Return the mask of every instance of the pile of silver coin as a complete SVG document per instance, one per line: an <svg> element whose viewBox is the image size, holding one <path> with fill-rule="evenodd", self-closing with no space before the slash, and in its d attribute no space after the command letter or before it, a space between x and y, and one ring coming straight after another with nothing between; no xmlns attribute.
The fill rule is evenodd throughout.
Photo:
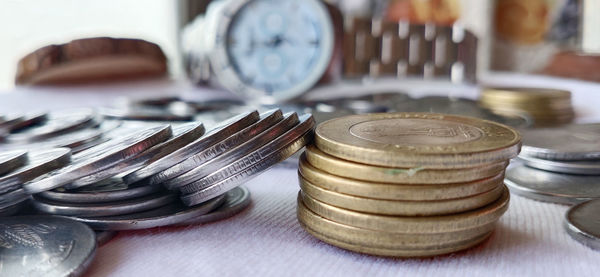
<svg viewBox="0 0 600 277"><path fill-rule="evenodd" d="M523 142L522 150L518 158L520 165L509 168L506 172L505 182L514 193L536 200L569 205L574 205L567 213L565 220L565 225L567 232L579 241L600 250L600 217L598 213L600 209L600 124L594 124L575 124L552 128L545 128L522 130Z"/></svg>

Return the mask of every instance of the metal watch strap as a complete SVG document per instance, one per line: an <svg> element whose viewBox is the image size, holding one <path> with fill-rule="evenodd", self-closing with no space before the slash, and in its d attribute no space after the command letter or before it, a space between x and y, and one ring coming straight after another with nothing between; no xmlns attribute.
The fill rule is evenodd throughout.
<svg viewBox="0 0 600 277"><path fill-rule="evenodd" d="M430 24L411 24L407 22L392 22L368 18L359 18L345 17L344 22L344 75L348 78L353 78L366 76L375 77L385 76L435 78L448 78L454 82L461 82L465 81L476 82L476 62L477 38L470 32L457 25L451 26L437 26Z"/></svg>

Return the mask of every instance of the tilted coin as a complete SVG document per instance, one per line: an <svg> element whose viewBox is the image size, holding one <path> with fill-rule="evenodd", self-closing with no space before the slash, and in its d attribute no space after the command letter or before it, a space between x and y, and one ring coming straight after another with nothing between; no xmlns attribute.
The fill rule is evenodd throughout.
<svg viewBox="0 0 600 277"><path fill-rule="evenodd" d="M422 113L387 113L349 116L341 118L330 120L319 125L316 130L315 144L324 152L342 159L373 165L410 168L421 167L431 169L442 169L474 167L509 159L514 157L518 154L520 147L520 136L516 130L497 123L472 118L449 115Z"/></svg>
<svg viewBox="0 0 600 277"><path fill-rule="evenodd" d="M132 158L95 173L74 181L72 185L76 187L80 187L93 184L116 175L123 172L127 172L141 167L168 155L201 137L204 134L205 130L202 124L193 122L180 125L172 128L172 137L165 141L153 146L150 148Z"/></svg>
<svg viewBox="0 0 600 277"><path fill-rule="evenodd" d="M13 132L15 132L25 128L37 125L45 122L48 118L48 114L46 113L35 113L33 114L25 115L22 119L22 120L4 128L8 129L8 131Z"/></svg>
<svg viewBox="0 0 600 277"><path fill-rule="evenodd" d="M52 216L18 216L3 218L0 223L0 238L2 242L0 246L2 262L0 269L0 276L41 276L45 277L62 276L81 276L91 263L96 251L96 240L94 232L86 225L69 219Z"/></svg>
<svg viewBox="0 0 600 277"><path fill-rule="evenodd" d="M546 128L527 130L523 130L523 142L522 153L529 156L552 160L587 160L600 159L600 124L588 124L568 125L563 127L553 128Z"/></svg>
<svg viewBox="0 0 600 277"><path fill-rule="evenodd" d="M229 119L216 128L208 132L206 135L167 155L150 163L143 167L124 176L123 179L126 184L130 184L141 180L156 174L181 162L202 150L215 144L258 121L259 119L259 115L257 111L245 113Z"/></svg>
<svg viewBox="0 0 600 277"><path fill-rule="evenodd" d="M72 157L72 164L68 166L54 171L23 184L25 191L31 194L53 189L70 183L78 179L95 173L122 161L128 159L161 142L167 139L171 136L171 129L169 125L144 130L133 134L120 140L110 141L79 153Z"/></svg>
<svg viewBox="0 0 600 277"><path fill-rule="evenodd" d="M0 209L2 209L10 207L25 201L29 198L29 195L22 190L24 189L19 188L18 189L7 192L0 195Z"/></svg>
<svg viewBox="0 0 600 277"><path fill-rule="evenodd" d="M100 110L101 114L109 118L124 119L131 120L154 121L190 121L194 120L194 115L191 113L175 113L167 109L151 107L129 106L131 107L109 108L104 108Z"/></svg>
<svg viewBox="0 0 600 277"><path fill-rule="evenodd" d="M45 149L50 148L65 147L70 148L73 150L79 150L89 144L95 141L99 141L103 134L100 130L93 128L88 128L86 129L80 130L60 135L43 140L38 142L30 143L14 143L9 145L12 147L18 147L23 148L25 147L29 149Z"/></svg>
<svg viewBox="0 0 600 277"><path fill-rule="evenodd" d="M112 178L106 179L97 183L73 190L66 190L62 188L58 188L54 190L42 192L35 196L51 200L69 203L97 203L118 201L134 199L142 197L161 191L163 188L158 185L150 185L143 181L128 185L123 182L121 178L117 176Z"/></svg>
<svg viewBox="0 0 600 277"><path fill-rule="evenodd" d="M116 231L95 231L97 242L98 246L101 246L107 243L119 233Z"/></svg>
<svg viewBox="0 0 600 277"><path fill-rule="evenodd" d="M167 188L172 189L180 187L189 184L218 170L223 168L241 158L249 154L269 142L277 138L298 124L298 115L295 113L289 113L284 115L284 119L278 122L265 131L256 135L249 140L228 151L209 160L205 161L189 171L183 174L168 180L163 183Z"/></svg>
<svg viewBox="0 0 600 277"><path fill-rule="evenodd" d="M7 117L6 115L2 121L0 121L0 129L9 130L11 129L11 127L24 121L25 120L25 116L23 115L8 115Z"/></svg>
<svg viewBox="0 0 600 277"><path fill-rule="evenodd" d="M517 166L507 170L505 182L513 193L529 198L542 201L571 205L596 198L600 198L600 176L575 175L555 173L531 168L524 166Z"/></svg>
<svg viewBox="0 0 600 277"><path fill-rule="evenodd" d="M189 194L182 195L181 199L183 203L189 206L197 204L222 194L248 181L252 178L262 173L274 165L288 158L299 150L312 140L313 136L312 130L307 132L300 138L278 152L271 155L266 158L256 162L251 163L251 165L245 168L234 175L220 182L214 183L207 187ZM306 120L306 115L301 116L301 121Z"/></svg>
<svg viewBox="0 0 600 277"><path fill-rule="evenodd" d="M540 88L510 87L491 87L482 89L481 97L495 99L498 101L511 102L536 101L561 100L565 101L571 99L571 92L565 90L545 88Z"/></svg>
<svg viewBox="0 0 600 277"><path fill-rule="evenodd" d="M188 207L183 205L177 201L167 205L154 209L137 213L116 216L96 217L70 217L73 219L84 223L96 230L135 230L174 225L206 214L216 209L224 203L226 196L224 195L212 199L194 207Z"/></svg>
<svg viewBox="0 0 600 277"><path fill-rule="evenodd" d="M28 164L14 171L0 177L0 194L9 191L20 188L21 184L34 179L53 170L60 168L66 165L70 162L71 152L69 148L54 148L56 149L42 150L35 150L28 153Z"/></svg>
<svg viewBox="0 0 600 277"><path fill-rule="evenodd" d="M234 161L206 174L207 175L178 189L183 193L187 194L195 192L206 188L212 185L222 181L242 171L253 164L280 152L299 139L314 127L314 121L310 115L303 115L297 125L278 136L272 132L266 131L271 141L252 151L244 156L236 157ZM231 150L236 152L237 149Z"/></svg>
<svg viewBox="0 0 600 277"><path fill-rule="evenodd" d="M41 212L50 214L70 216L93 217L129 214L154 209L171 203L176 201L177 196L173 194L156 193L155 194L139 198L119 201L92 204L88 203L69 203L50 200L38 197L34 197L32 204L35 209Z"/></svg>
<svg viewBox="0 0 600 277"><path fill-rule="evenodd" d="M595 250L600 250L600 212L600 200L596 199L597 200L592 200L573 206L567 211L565 219L565 228L570 236L581 243Z"/></svg>
<svg viewBox="0 0 600 277"><path fill-rule="evenodd" d="M341 159L334 157L323 152L313 145L309 145L306 149L305 154L308 161L313 166L331 174L366 181L400 184L445 184L467 182L488 178L499 174L504 171L508 164L507 160L470 168L454 169L426 169L422 167L408 168L399 168L375 166L367 165Z"/></svg>
<svg viewBox="0 0 600 277"><path fill-rule="evenodd" d="M577 161L559 161L547 160L526 155L520 153L519 160L523 162L527 166L539 169L544 170L560 173L574 174L589 175L600 175L600 161L589 160Z"/></svg>
<svg viewBox="0 0 600 277"><path fill-rule="evenodd" d="M221 206L207 214L200 215L180 223L175 224L173 225L180 226L184 226L196 224L204 224L221 220L231 217L239 213L245 209L250 205L251 201L250 193L248 189L242 186L233 189L226 193L224 202Z"/></svg>
<svg viewBox="0 0 600 277"><path fill-rule="evenodd" d="M0 174L4 174L8 172L12 171L26 164L28 161L27 151L21 150L15 150L13 151L9 151L0 153Z"/></svg>
<svg viewBox="0 0 600 277"><path fill-rule="evenodd" d="M414 185L402 184L397 184L369 181L363 181L356 179L340 177L326 172L316 168L307 161L305 154L302 154L299 165L299 174L311 183L316 184L328 190L351 195L377 199L398 200L437 200L461 198L483 193L501 185L503 183L504 173L502 172L494 176L470 182L447 184L418 184Z"/></svg>
<svg viewBox="0 0 600 277"><path fill-rule="evenodd" d="M150 177L148 180L150 184L162 184L166 181L174 178L185 173L202 164L250 140L283 119L283 115L280 109L271 110L261 114L261 119L257 122L230 136L206 148L177 164Z"/></svg>
<svg viewBox="0 0 600 277"><path fill-rule="evenodd" d="M7 140L11 142L38 141L75 130L84 128L94 123L95 115L94 111L89 109L79 109L81 110L76 110L56 112L52 112L48 114L48 119L41 125L25 129L16 133L14 133L7 137Z"/></svg>

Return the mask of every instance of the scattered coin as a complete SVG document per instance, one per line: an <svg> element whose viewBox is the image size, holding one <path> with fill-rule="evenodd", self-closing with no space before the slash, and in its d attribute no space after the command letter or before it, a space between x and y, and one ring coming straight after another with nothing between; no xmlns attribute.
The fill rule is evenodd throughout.
<svg viewBox="0 0 600 277"><path fill-rule="evenodd" d="M577 125L569 125L557 128L544 128L528 130L523 131L523 141L522 154L533 157L550 160L591 160L600 159L600 124L579 124Z"/></svg>
<svg viewBox="0 0 600 277"><path fill-rule="evenodd" d="M35 150L28 153L28 164L14 171L0 177L0 194L19 188L20 188L21 184L34 179L53 170L60 168L66 165L70 162L71 152L68 148L56 148L55 149L45 150Z"/></svg>
<svg viewBox="0 0 600 277"><path fill-rule="evenodd" d="M0 174L4 174L8 172L12 171L26 164L28 161L27 151L21 150L17 150L13 151L4 152L0 153Z"/></svg>
<svg viewBox="0 0 600 277"><path fill-rule="evenodd" d="M520 154L518 159L523 162L527 166L539 169L544 170L560 173L574 174L591 175L600 175L600 161L587 160L579 161L559 161L547 160Z"/></svg>
<svg viewBox="0 0 600 277"><path fill-rule="evenodd" d="M14 190L4 193L0 196L0 209L4 209L18 204L25 201L29 198L29 195L22 190L24 189L19 188Z"/></svg>
<svg viewBox="0 0 600 277"><path fill-rule="evenodd" d="M22 129L34 126L46 122L48 118L48 114L46 113L35 113L33 114L25 115L22 119L22 120L11 125L6 127L10 132L14 132L19 131Z"/></svg>
<svg viewBox="0 0 600 277"><path fill-rule="evenodd" d="M600 250L600 214L597 212L600 211L600 200L596 199L597 200L591 200L571 207L567 212L565 219L565 228L570 236L581 243L595 250Z"/></svg>
<svg viewBox="0 0 600 277"><path fill-rule="evenodd" d="M95 114L93 110L87 109L83 109L79 110L53 112L49 113L46 121L41 125L27 128L12 134L7 137L7 140L11 142L22 142L26 141L28 142L39 141L75 130L81 129L94 124Z"/></svg>

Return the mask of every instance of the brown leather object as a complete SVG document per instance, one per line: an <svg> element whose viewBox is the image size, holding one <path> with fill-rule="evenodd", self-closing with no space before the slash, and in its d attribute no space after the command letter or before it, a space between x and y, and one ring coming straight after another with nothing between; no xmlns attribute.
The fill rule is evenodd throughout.
<svg viewBox="0 0 600 277"><path fill-rule="evenodd" d="M571 52L556 53L544 70L540 73L556 76L579 79L589 81L600 82L600 55L596 54L590 54Z"/></svg>
<svg viewBox="0 0 600 277"><path fill-rule="evenodd" d="M15 80L16 84L62 84L91 82L163 76L167 71L167 60L165 55L158 45L144 40L101 37L74 40L66 44L45 46L25 56L19 61Z"/></svg>

